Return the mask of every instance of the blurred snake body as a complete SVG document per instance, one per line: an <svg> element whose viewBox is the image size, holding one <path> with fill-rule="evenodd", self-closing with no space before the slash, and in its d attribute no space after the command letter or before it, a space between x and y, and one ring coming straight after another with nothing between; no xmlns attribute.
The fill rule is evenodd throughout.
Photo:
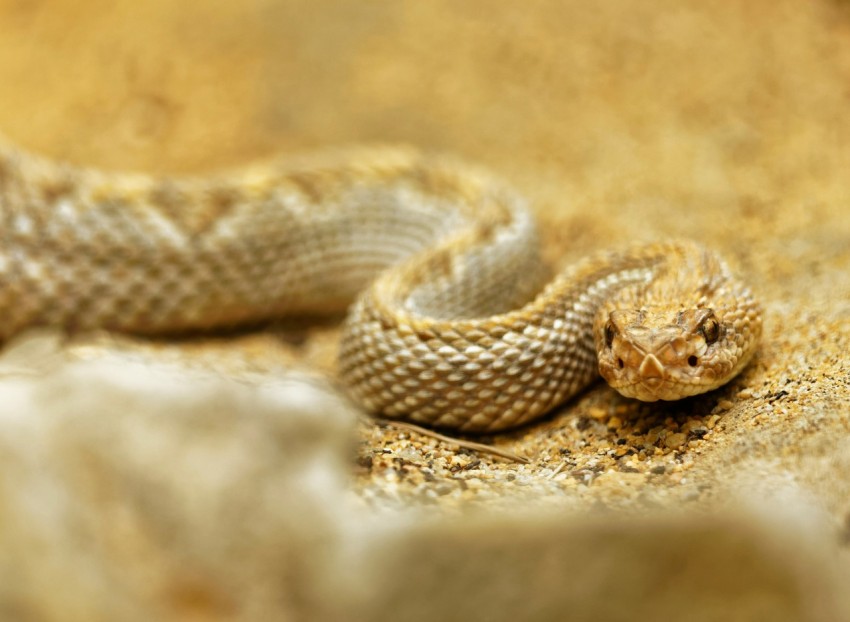
<svg viewBox="0 0 850 622"><path fill-rule="evenodd" d="M760 307L717 255L691 242L640 244L616 251L602 251L567 267L545 285L534 219L520 196L486 173L454 160L401 148L339 150L205 177L170 178L84 169L42 158L5 144L0 150L0 337L4 341L31 326L59 326L71 331L102 329L147 335L214 329L291 315L337 312L350 306L340 349L339 376L352 396L368 411L428 425L480 432L501 430L531 421L577 393L600 374L622 394L647 401L678 399L714 389L733 378L751 358L761 331Z"/></svg>

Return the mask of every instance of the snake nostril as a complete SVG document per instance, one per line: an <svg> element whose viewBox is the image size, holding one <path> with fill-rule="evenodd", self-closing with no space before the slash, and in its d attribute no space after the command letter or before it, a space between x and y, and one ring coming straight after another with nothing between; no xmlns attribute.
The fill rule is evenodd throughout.
<svg viewBox="0 0 850 622"><path fill-rule="evenodd" d="M693 355L691 355L688 359L687 361L690 366L693 367L697 366L699 360L697 356Z"/></svg>
<svg viewBox="0 0 850 622"><path fill-rule="evenodd" d="M618 358L617 361L618 367L621 369L625 368L624 367L624 362L622 358Z"/></svg>

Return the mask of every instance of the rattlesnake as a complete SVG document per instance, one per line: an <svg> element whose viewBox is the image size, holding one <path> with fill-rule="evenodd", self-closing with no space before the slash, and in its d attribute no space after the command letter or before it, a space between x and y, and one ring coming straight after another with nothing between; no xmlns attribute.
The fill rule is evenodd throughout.
<svg viewBox="0 0 850 622"><path fill-rule="evenodd" d="M749 289L733 277L723 260L692 242L644 244L598 253L565 269L544 287L535 221L521 197L485 172L452 159L401 148L336 150L206 177L170 178L84 169L51 161L6 144L0 148L0 340L35 325L61 326L69 330L103 329L148 335L212 329L288 315L336 312L351 304L340 348L340 377L352 396L370 412L466 431L496 431L530 421L577 393L599 373L620 393L643 400L676 399L712 390L734 377L751 358L761 331L761 312Z"/></svg>

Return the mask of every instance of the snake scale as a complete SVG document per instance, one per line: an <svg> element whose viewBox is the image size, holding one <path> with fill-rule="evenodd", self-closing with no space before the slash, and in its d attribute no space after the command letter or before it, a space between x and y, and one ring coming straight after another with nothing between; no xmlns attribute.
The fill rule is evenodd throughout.
<svg viewBox="0 0 850 622"><path fill-rule="evenodd" d="M474 432L496 431L529 422L577 393L600 373L621 394L647 401L677 399L714 389L734 377L751 358L761 331L761 310L748 289L717 255L691 242L644 244L597 253L566 268L545 285L535 222L522 197L485 172L452 159L403 148L366 148L330 151L203 177L172 178L85 169L39 157L4 142L0 150L0 337L4 341L31 326L59 326L71 331L102 329L145 335L214 329L290 315L338 312L350 306L340 349L339 375L353 397L367 410L389 417Z"/></svg>

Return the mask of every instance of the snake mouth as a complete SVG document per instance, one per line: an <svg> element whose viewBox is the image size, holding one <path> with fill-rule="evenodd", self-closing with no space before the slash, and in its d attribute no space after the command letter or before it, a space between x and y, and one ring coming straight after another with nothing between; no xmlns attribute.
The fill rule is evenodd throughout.
<svg viewBox="0 0 850 622"><path fill-rule="evenodd" d="M633 386L637 398L643 401L652 402L665 399L669 399L670 392L669 387L672 383L664 366L655 354L647 352L637 370L638 379Z"/></svg>
<svg viewBox="0 0 850 622"><path fill-rule="evenodd" d="M623 384L611 386L622 395L629 398L637 399L644 402L669 401L674 401L700 394L709 391L713 387L696 384L679 382L669 378L643 378Z"/></svg>

